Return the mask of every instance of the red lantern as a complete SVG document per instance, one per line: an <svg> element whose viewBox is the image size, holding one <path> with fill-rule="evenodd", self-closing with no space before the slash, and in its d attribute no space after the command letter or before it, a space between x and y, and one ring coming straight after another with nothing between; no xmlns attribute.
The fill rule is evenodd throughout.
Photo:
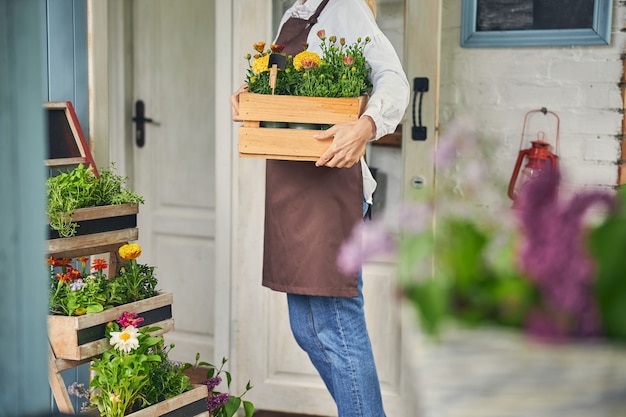
<svg viewBox="0 0 626 417"><path fill-rule="evenodd" d="M558 117L554 112L550 112L543 108L540 110L536 110L528 112L525 117L519 154L508 187L508 196L514 201L524 184L536 176L541 170L550 169L554 170L558 169L558 156L550 151L551 144L544 140L546 134L542 131L538 132L537 139L531 142L531 148L521 150L524 140L524 134L529 114L536 112L542 112L545 116L548 112L556 118L557 123L556 127L555 146L558 150L559 126L560 122ZM522 164L526 161L524 168L520 171Z"/></svg>

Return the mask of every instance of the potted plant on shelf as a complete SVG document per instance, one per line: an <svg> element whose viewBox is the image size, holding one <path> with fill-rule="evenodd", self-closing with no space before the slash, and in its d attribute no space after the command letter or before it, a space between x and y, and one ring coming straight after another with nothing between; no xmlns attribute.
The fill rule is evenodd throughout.
<svg viewBox="0 0 626 417"><path fill-rule="evenodd" d="M228 391L232 377L230 373L223 368L227 361L224 357L219 368L207 362L200 362L198 353L194 364L169 361L169 352L174 348L173 344L166 348L163 337L156 337L150 334L158 330L154 328L140 328L143 318L134 313L126 312L115 321L107 324L107 337L109 341L109 349L91 363L91 370L95 372L87 389L83 384L73 383L68 388L68 394L85 399L82 411L97 409L100 415L110 417L153 417L175 412L175 415L197 415L207 411L213 417L233 417L241 407L247 417L252 417L255 407L251 402L242 400L242 396L252 388L249 382L244 393L239 396L231 395ZM220 392L216 389L222 384L222 374L226 379L227 392Z"/></svg>
<svg viewBox="0 0 626 417"><path fill-rule="evenodd" d="M50 226L50 239L67 238L87 233L94 233L119 229L110 221L112 217L125 220L122 216L134 216L135 222L132 227L136 225L137 206L144 203L143 198L135 192L125 188L126 177L114 174L114 164L107 170L101 170L97 176L92 168L79 164L76 168L63 170L56 175L49 177L46 182L47 196L47 214ZM108 223L102 221L98 224L97 219L109 219ZM129 225L121 223L120 228L125 228Z"/></svg>
<svg viewBox="0 0 626 417"><path fill-rule="evenodd" d="M173 329L173 323L171 306L173 301L172 293L157 292L158 281L154 272L154 267L137 263L137 259L141 254L140 244L124 244L119 249L119 254L124 261L118 273L112 271L111 276L105 272L110 267L104 259L94 259L89 266L89 257L80 257L76 259L76 266L72 266L72 259L48 258L50 287L50 314L48 318L48 329L50 342L56 357L71 360L80 360L102 353L108 346L105 337L105 325L126 311L133 311L144 314L150 313L144 325L156 325L164 332Z"/></svg>
<svg viewBox="0 0 626 417"><path fill-rule="evenodd" d="M248 69L246 80L249 92L240 94L240 116L245 121L239 132L239 151L241 157L260 157L269 159L316 160L328 148L330 141L318 141L313 138L316 130L325 129L334 124L357 120L365 109L366 97L372 87L369 77L370 70L362 52L371 39L359 39L349 46L344 39L338 39L334 36L327 37L323 29L316 33L321 40L322 56L306 50L294 56L285 56L282 45L272 45L266 50L264 41L254 45L255 56L247 55ZM278 65L271 65L274 61L282 63Z"/></svg>
<svg viewBox="0 0 626 417"><path fill-rule="evenodd" d="M136 417L164 415L175 410L190 415L196 415L206 410L207 387L202 385L192 386L181 365L170 361L168 357L173 345L166 347L163 337L153 335L159 332L159 327L140 327L143 318L132 312L124 312L117 320L108 323L106 327L108 347L99 358L93 360L90 367L94 374L87 390L84 385L73 383L68 389L68 393L85 399L83 410L97 409L100 415L110 417L122 417L126 415Z"/></svg>

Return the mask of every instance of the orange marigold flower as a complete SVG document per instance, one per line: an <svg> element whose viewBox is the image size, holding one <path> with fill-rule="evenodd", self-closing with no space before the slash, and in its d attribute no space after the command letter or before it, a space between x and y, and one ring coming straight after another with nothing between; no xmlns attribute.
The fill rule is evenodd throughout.
<svg viewBox="0 0 626 417"><path fill-rule="evenodd" d="M51 266L56 266L56 262L57 262L56 258L55 258L51 256L46 259L46 265Z"/></svg>
<svg viewBox="0 0 626 417"><path fill-rule="evenodd" d="M68 283L71 281L71 277L69 275L61 273L57 273L59 274L56 274L56 278L61 281Z"/></svg>
<svg viewBox="0 0 626 417"><path fill-rule="evenodd" d="M70 265L72 260L68 258L61 258L63 259L58 259L56 265L54 266L57 266L66 267Z"/></svg>
<svg viewBox="0 0 626 417"><path fill-rule="evenodd" d="M264 42L258 42L254 44L253 47L257 52L261 53L264 51L266 43Z"/></svg>
<svg viewBox="0 0 626 417"><path fill-rule="evenodd" d="M95 259L92 263L91 268L97 271L106 269L108 267L107 263L105 259L99 258L101 259Z"/></svg>
<svg viewBox="0 0 626 417"><path fill-rule="evenodd" d="M74 268L70 268L67 272L67 274L72 280L76 280L77 279L82 278L82 274L79 270Z"/></svg>

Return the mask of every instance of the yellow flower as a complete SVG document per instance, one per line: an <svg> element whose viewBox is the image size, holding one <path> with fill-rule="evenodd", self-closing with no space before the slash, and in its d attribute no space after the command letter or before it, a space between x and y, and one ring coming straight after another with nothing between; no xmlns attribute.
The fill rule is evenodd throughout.
<svg viewBox="0 0 626 417"><path fill-rule="evenodd" d="M119 253L121 257L125 260L132 260L137 258L142 254L141 248L139 244L125 244L119 248Z"/></svg>
<svg viewBox="0 0 626 417"><path fill-rule="evenodd" d="M269 57L269 55L263 55L265 56L261 56L253 61L252 66L252 70L257 74L268 71Z"/></svg>
<svg viewBox="0 0 626 417"><path fill-rule="evenodd" d="M317 53L308 51L303 51L296 55L293 59L293 64L295 69L299 71L305 68L311 68L318 67L321 61L320 57Z"/></svg>

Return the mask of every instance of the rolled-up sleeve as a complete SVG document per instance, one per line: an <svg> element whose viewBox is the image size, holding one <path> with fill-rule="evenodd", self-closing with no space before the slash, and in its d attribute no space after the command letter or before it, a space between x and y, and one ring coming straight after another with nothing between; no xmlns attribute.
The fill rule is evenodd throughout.
<svg viewBox="0 0 626 417"><path fill-rule="evenodd" d="M376 126L376 134L373 141L394 132L397 126L402 120L410 99L410 87L400 61L390 41L381 33L372 38L365 50L365 57L371 68L370 78L373 86L364 114L372 118Z"/></svg>

